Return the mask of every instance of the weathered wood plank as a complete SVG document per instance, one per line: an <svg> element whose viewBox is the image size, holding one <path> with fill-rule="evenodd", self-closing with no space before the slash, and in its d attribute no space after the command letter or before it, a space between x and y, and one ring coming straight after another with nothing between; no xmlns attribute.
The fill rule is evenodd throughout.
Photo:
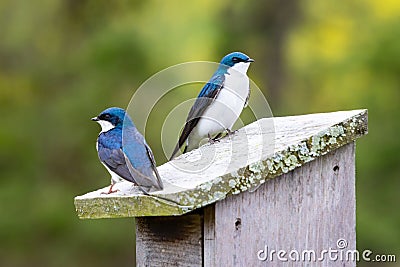
<svg viewBox="0 0 400 267"><path fill-rule="evenodd" d="M355 261L329 261L326 253L324 261L318 261L321 251L332 249L340 251L356 250L355 215L355 143L351 143L276 179L269 180L253 193L245 192L239 195L230 196L223 200L215 203L215 214L204 214L205 225L215 225L212 233L208 237L214 236L213 245L207 245L205 241L204 255L218 255L217 264L210 264L204 266L271 266L282 266L286 264L298 266L355 266ZM288 257L291 250L299 251L301 257L304 250L316 250L316 261L293 261ZM267 255L273 250L284 250L288 253L284 257L288 259L288 263L279 261L276 252L272 262L270 257L264 261L258 260L258 252L268 247ZM345 250L338 248L337 241L341 239L346 239L347 245ZM267 254L260 253L261 259Z"/></svg>
<svg viewBox="0 0 400 267"><path fill-rule="evenodd" d="M214 144L208 144L201 147L202 158L198 149L185 154L157 168L165 184L165 190L154 193L150 196L145 196L133 188L129 182L123 182L116 185L119 192L108 195L102 195L106 188L101 189L75 198L75 207L80 218L102 218L152 216L180 215L223 199L229 195L249 191L259 186L267 180L288 172L303 165L344 145L367 133L367 110L355 110L338 112L262 119L244 127L235 134Z"/></svg>
<svg viewBox="0 0 400 267"><path fill-rule="evenodd" d="M187 215L175 217L142 217L136 218L136 252L137 266L149 266L153 267L162 266L202 266L202 226L203 222L202 215L198 214L187 214Z"/></svg>
<svg viewBox="0 0 400 267"><path fill-rule="evenodd" d="M215 253L216 248L215 239L215 204L210 205L203 208L204 220L203 241L204 247L203 249L204 267L210 267L217 266L216 258L217 256Z"/></svg>

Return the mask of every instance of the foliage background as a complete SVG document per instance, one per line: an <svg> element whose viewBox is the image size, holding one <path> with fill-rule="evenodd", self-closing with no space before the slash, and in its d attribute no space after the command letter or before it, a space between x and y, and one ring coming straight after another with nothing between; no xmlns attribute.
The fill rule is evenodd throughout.
<svg viewBox="0 0 400 267"><path fill-rule="evenodd" d="M357 141L357 216L358 248L400 256L400 166L399 162L400 38L400 1L352 0L340 3L332 0L320 1L271 0L267 1L155 1L47 0L41 1L7 0L0 3L0 112L2 116L0 132L0 257L3 266L132 266L134 261L134 224L132 219L81 221L75 215L73 203L74 196L108 184L108 175L98 161L94 145L99 127L88 120L109 105L126 107L135 89L150 76L168 66L193 60L219 61L229 51L241 50L257 60L249 70L249 76L263 89L275 116L364 108L369 108L369 135ZM159 133L147 131L146 136L155 153L159 164L166 162L159 145Z"/></svg>

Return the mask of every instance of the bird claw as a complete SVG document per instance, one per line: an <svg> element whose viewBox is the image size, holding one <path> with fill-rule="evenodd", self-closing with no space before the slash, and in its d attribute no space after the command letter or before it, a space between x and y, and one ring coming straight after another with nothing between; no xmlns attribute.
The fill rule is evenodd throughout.
<svg viewBox="0 0 400 267"><path fill-rule="evenodd" d="M119 189L113 190L112 189L115 184L112 184L110 187L108 192L101 192L101 194L106 194L106 195L120 191Z"/></svg>
<svg viewBox="0 0 400 267"><path fill-rule="evenodd" d="M210 138L209 141L210 144L214 144L219 142L221 140L217 140Z"/></svg>
<svg viewBox="0 0 400 267"><path fill-rule="evenodd" d="M214 144L220 141L220 135L219 133L216 137L212 138L209 133L208 135L208 139L210 140L208 140L210 144Z"/></svg>
<svg viewBox="0 0 400 267"><path fill-rule="evenodd" d="M209 143L213 144L218 142L224 137L221 137L222 133L218 133L213 139L209 133L208 135ZM234 134L239 130L235 130L233 131L229 129L225 129L226 133L227 131L227 136L229 136Z"/></svg>
<svg viewBox="0 0 400 267"><path fill-rule="evenodd" d="M235 134L237 131L238 130L231 131L233 130L227 129L226 130L228 136L231 135Z"/></svg>

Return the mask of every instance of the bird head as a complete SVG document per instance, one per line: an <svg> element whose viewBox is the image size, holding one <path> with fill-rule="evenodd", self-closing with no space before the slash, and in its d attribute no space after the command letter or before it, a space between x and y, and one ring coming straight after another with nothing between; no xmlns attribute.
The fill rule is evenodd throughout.
<svg viewBox="0 0 400 267"><path fill-rule="evenodd" d="M220 66L223 66L232 68L240 72L245 74L247 71L251 62L255 61L243 53L239 52L232 52L224 57L220 62Z"/></svg>
<svg viewBox="0 0 400 267"><path fill-rule="evenodd" d="M103 111L96 117L92 118L92 120L97 122L101 125L102 129L102 132L106 132L117 127L122 127L124 123L127 124L133 124L132 120L130 118L127 114L124 109L113 107L107 109Z"/></svg>

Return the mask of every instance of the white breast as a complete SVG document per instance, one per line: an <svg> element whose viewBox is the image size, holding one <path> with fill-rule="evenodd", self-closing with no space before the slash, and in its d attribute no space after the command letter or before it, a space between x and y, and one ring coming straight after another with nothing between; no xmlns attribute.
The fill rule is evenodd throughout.
<svg viewBox="0 0 400 267"><path fill-rule="evenodd" d="M111 123L107 121L103 120L98 120L97 122L99 123L102 129L101 128L101 133L107 132L108 131L116 127Z"/></svg>
<svg viewBox="0 0 400 267"><path fill-rule="evenodd" d="M240 63L235 65L239 65L238 69L230 68L225 76L224 88L219 93L217 97L204 114L189 136L188 141L188 151L198 147L199 142L203 139L208 137L208 135L213 136L227 129L231 130L232 127L240 115L249 92L249 80L246 74L249 63Z"/></svg>

